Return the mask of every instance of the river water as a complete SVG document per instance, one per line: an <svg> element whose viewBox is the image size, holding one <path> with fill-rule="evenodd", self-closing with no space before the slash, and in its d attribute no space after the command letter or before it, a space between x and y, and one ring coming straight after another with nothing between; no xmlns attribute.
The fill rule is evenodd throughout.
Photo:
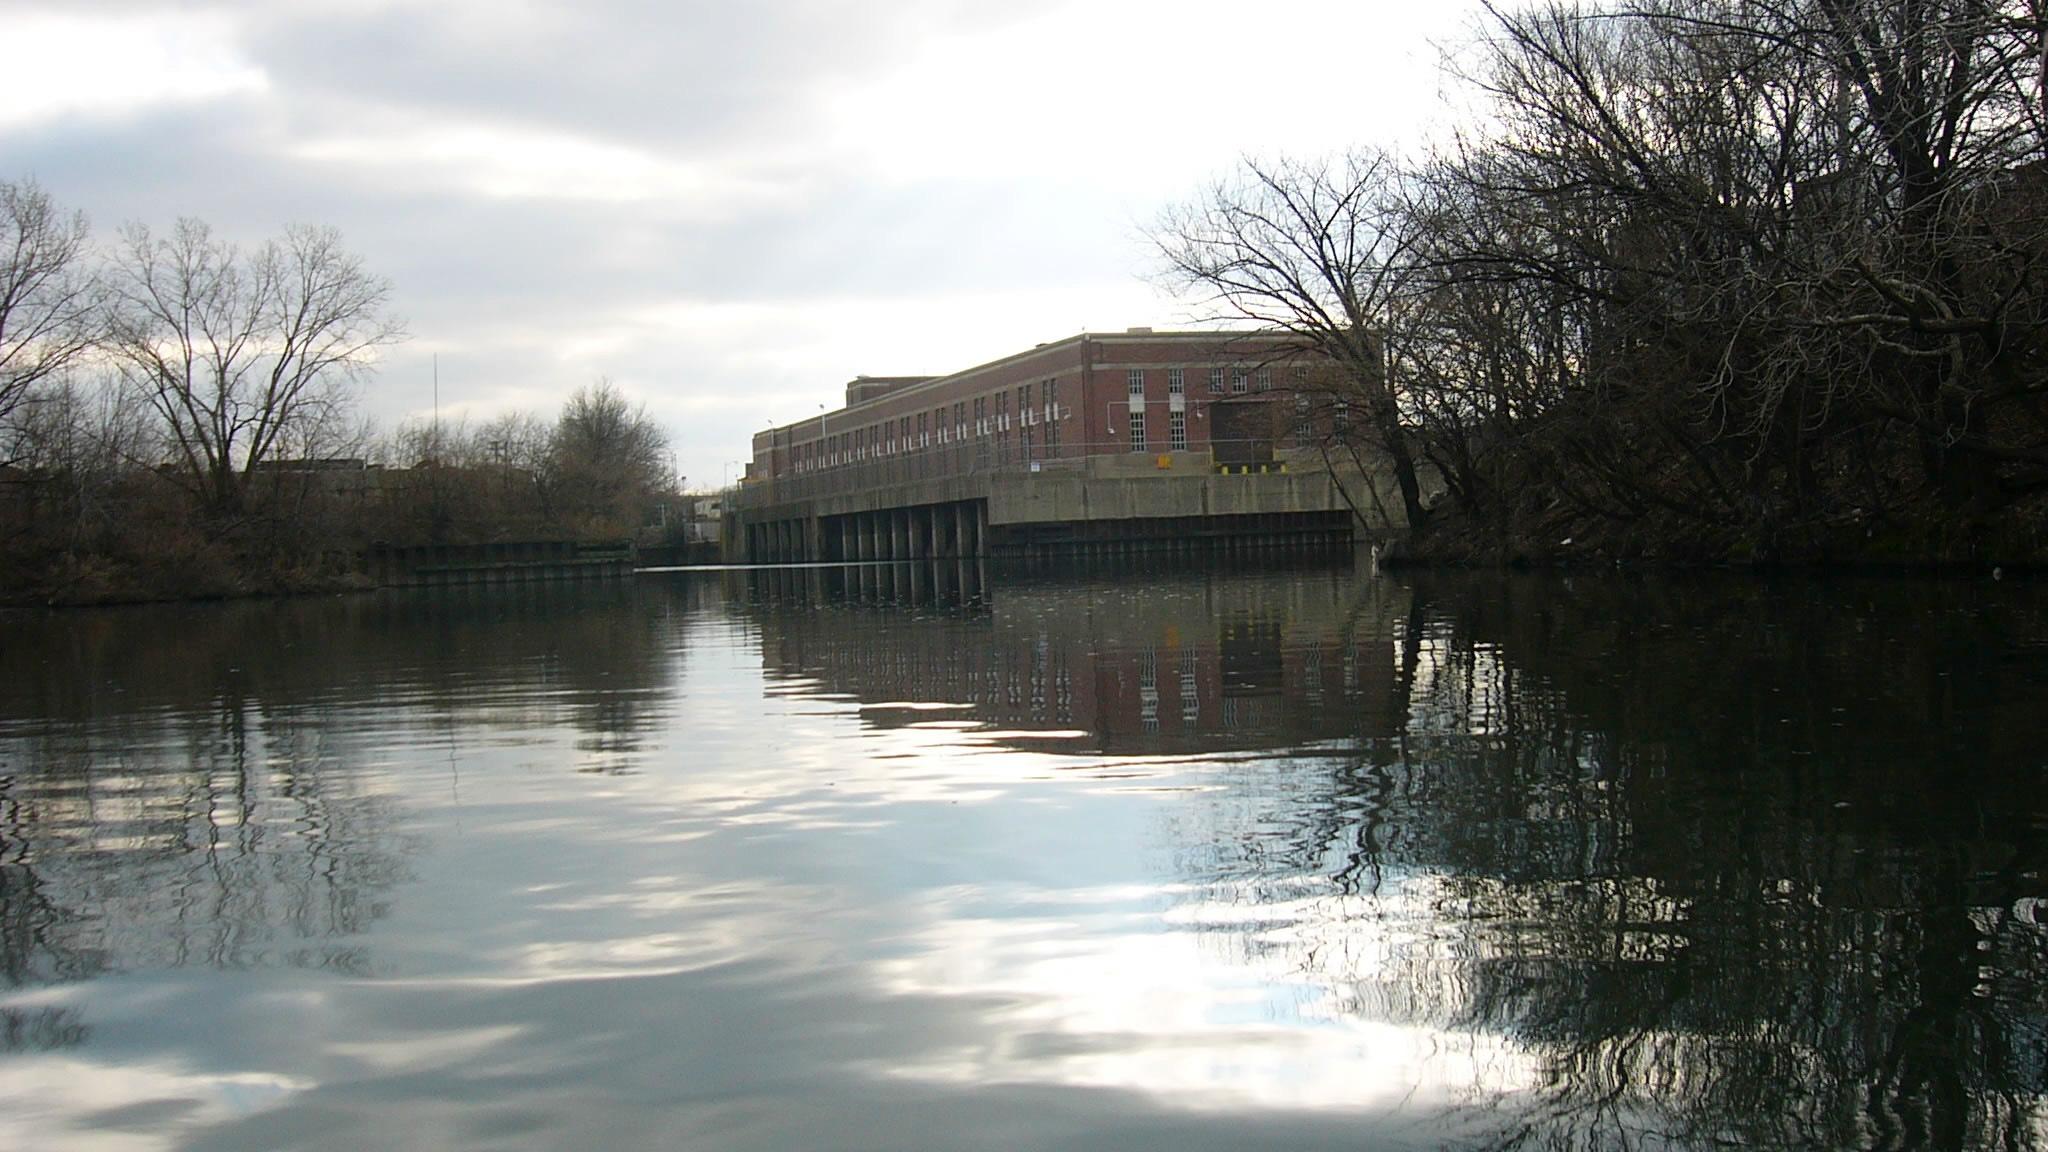
<svg viewBox="0 0 2048 1152"><path fill-rule="evenodd" d="M2048 1144L2048 606L2039 585L1915 581L1366 574L1314 567L1275 571L970 572L893 569L646 575L631 583L96 611L0 620L0 1147L27 1149L481 1149L1705 1147L2028 1147Z"/></svg>

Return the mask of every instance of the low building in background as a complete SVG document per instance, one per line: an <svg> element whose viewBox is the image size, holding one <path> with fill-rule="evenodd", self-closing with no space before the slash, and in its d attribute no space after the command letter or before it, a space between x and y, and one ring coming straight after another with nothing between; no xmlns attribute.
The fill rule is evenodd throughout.
<svg viewBox="0 0 2048 1152"><path fill-rule="evenodd" d="M1355 527L1389 528L1398 517L1399 497L1376 474L1380 464L1347 453L1339 465L1324 450L1346 418L1345 393L1326 362L1285 332L1161 332L1140 328L1113 334L1081 334L945 376L860 376L845 385L845 407L756 434L727 549L728 559L779 562L980 556L1121 547L1142 540L1173 547L1198 539L1264 537L1287 541L1351 542Z"/></svg>

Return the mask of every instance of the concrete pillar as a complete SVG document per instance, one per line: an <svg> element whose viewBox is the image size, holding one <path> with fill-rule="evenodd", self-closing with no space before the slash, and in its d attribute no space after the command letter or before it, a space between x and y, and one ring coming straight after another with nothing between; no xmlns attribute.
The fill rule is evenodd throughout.
<svg viewBox="0 0 2048 1152"><path fill-rule="evenodd" d="M988 511L986 501L977 500L973 502L975 514L975 547L974 556L979 557L989 556L988 537Z"/></svg>
<svg viewBox="0 0 2048 1152"><path fill-rule="evenodd" d="M951 555L962 558L968 554L967 545L968 532L967 525L967 505L963 502L953 504L953 530Z"/></svg>
<svg viewBox="0 0 2048 1152"><path fill-rule="evenodd" d="M891 529L894 558L900 560L910 560L910 511L906 508L895 510L891 515Z"/></svg>

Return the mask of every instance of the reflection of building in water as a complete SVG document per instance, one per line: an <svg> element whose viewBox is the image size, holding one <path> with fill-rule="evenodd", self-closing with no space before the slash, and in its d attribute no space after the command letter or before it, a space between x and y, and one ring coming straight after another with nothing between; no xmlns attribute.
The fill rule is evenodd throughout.
<svg viewBox="0 0 2048 1152"><path fill-rule="evenodd" d="M817 679L821 688L873 705L946 703L967 706L969 719L1014 733L1006 738L1029 745L1035 733L1059 732L1059 746L1070 750L1157 754L1309 742L1391 730L1402 714L1392 695L1395 653L1388 623L1396 605L1389 586L1335 570L1305 578L1300 573L1212 580L1200 574L1151 577L1141 586L1105 581L994 583L983 610L960 613L892 612L885 626L859 604L858 590L824 583L844 576L822 573L807 587L768 573L758 577L771 594L758 605L765 661L771 676ZM868 710L878 723L892 722L887 709ZM788 604L825 599L823 611Z"/></svg>

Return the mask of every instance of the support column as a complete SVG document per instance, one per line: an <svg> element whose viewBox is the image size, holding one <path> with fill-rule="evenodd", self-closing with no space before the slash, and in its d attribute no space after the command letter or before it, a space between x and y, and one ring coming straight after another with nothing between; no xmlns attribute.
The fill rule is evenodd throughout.
<svg viewBox="0 0 2048 1152"><path fill-rule="evenodd" d="M975 557L986 557L989 553L987 532L988 528L988 511L986 501L974 501L975 517Z"/></svg>
<svg viewBox="0 0 2048 1152"><path fill-rule="evenodd" d="M965 503L954 503L953 508L953 541L952 556L963 557L968 554L967 547L968 532L967 525L967 507Z"/></svg>

